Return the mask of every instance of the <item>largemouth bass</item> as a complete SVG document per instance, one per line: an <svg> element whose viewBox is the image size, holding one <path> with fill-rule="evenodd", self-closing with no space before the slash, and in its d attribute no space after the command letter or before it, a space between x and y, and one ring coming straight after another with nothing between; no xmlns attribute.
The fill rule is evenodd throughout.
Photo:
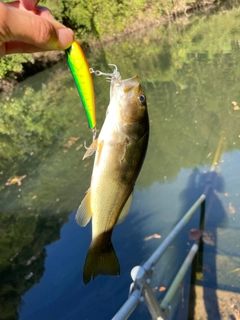
<svg viewBox="0 0 240 320"><path fill-rule="evenodd" d="M112 232L115 225L121 223L125 218L129 211L132 200L134 185L142 166L145 156L147 148L149 135L149 122L147 108L146 97L140 84L137 76L129 79L121 80L120 74L116 77L112 76L110 87L110 102L107 111L104 123L98 138L86 152L85 157L88 157L94 149L96 152L92 176L91 185L76 214L76 221L82 226L86 226L92 217L92 241L85 262L83 274L83 281L86 284L100 274L107 275L120 275L120 266L111 241Z"/></svg>

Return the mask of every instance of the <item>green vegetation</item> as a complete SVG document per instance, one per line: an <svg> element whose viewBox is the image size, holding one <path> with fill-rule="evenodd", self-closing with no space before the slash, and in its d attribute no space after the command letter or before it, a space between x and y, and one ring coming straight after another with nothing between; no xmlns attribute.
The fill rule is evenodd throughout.
<svg viewBox="0 0 240 320"><path fill-rule="evenodd" d="M43 87L43 91L37 91L30 87L23 87L18 97L14 96L3 95L1 102L1 108L0 131L1 138L0 143L0 150L1 166L7 161L14 159L15 156L20 157L30 153L34 153L39 146L43 147L52 144L55 134L64 127L64 124L74 120L70 113L67 115L62 113L64 109L57 109L54 107L58 99L62 99L55 93L59 85L52 81L47 88L47 94L44 94L44 84ZM58 74L58 80L60 81L62 75ZM67 92L66 99L70 97L70 96ZM65 105L69 105L67 101Z"/></svg>
<svg viewBox="0 0 240 320"><path fill-rule="evenodd" d="M154 5L157 14L159 4L156 6L152 0L144 1L138 0L134 0L130 2L125 0L119 1L107 1L95 0L87 2L83 0L74 0L70 2L59 0L49 1L51 0L42 0L41 3L49 7L56 18L75 30L79 36L89 35L95 38L100 39L111 36L115 33L124 31L125 28L130 26L135 21L142 18Z"/></svg>
<svg viewBox="0 0 240 320"><path fill-rule="evenodd" d="M32 56L28 54L15 54L17 55L5 56L0 58L0 80L7 76L15 78L14 77L23 70L23 64L27 62L28 61L32 61Z"/></svg>
<svg viewBox="0 0 240 320"><path fill-rule="evenodd" d="M87 42L91 39L96 40L108 38L130 26L134 22L142 18L145 14L149 14L149 9L151 9L151 18L156 18L161 10L158 8L159 4L155 5L154 11L152 8L155 2L150 0L146 1L136 0L130 2L125 0L121 1L108 1L94 0L90 1L78 0L67 1L63 0L43 0L39 3L51 9L52 14L61 22L75 30L77 37L81 39L81 42ZM7 56L0 59L0 80L7 76L8 77L14 77L23 70L23 63L33 60L31 55L13 55L11 56ZM7 0L3 2L8 2Z"/></svg>
<svg viewBox="0 0 240 320"><path fill-rule="evenodd" d="M168 163L168 153L181 147L169 130L169 126L165 118L168 118L169 106L173 106L171 117L177 117L176 130L180 130L187 140L191 140L193 134L190 128L190 124L198 136L197 140L209 139L207 128L214 123L218 131L229 127L228 123L231 122L235 129L226 133L229 140L228 149L233 148L232 141L236 138L237 123L233 115L228 116L232 106L231 101L237 101L238 89L233 86L222 88L226 76L225 69L230 63L234 66L228 73L228 81L235 84L240 75L238 52L239 9L232 11L225 11L218 15L193 19L187 22L187 26L178 24L167 27L154 28L148 33L137 34L131 37L131 42L127 39L105 47L104 50L97 49L88 57L89 63L95 69L108 70L107 63L117 63L124 77L132 76L137 70L141 82L146 90L150 92L149 100L151 104L150 111L152 113L157 101L161 108L157 108L154 116L161 124L158 131L170 139L163 152ZM25 83L17 93L11 92L2 94L1 101L0 138L0 171L5 169L17 159L21 161L34 157L43 159L56 143L64 144L62 140L67 139L66 134L70 129L69 124L79 119L79 123L85 116L79 108L79 100L70 74L66 72L67 67L65 63L61 68L54 68L45 73L43 80L39 73L38 85L33 86L30 80ZM108 105L107 85L104 79L94 77L97 105ZM186 167L191 166L192 161L198 164L198 154L192 148L188 148L183 139L181 149L190 155L180 164ZM86 130L87 124L78 128L78 136L89 141L89 134ZM196 131L190 119L202 119L201 125ZM105 115L105 111L98 110L99 124ZM217 143L214 139L208 147L212 153ZM26 173L16 167L16 172L11 173L21 175ZM158 150L162 149L161 139L158 143ZM177 145L172 147L170 140ZM179 93L173 95L172 90ZM180 167L176 166L176 174ZM189 122L186 126L182 122ZM190 107L192 114L188 112ZM185 130L187 125L189 129Z"/></svg>
<svg viewBox="0 0 240 320"><path fill-rule="evenodd" d="M125 0L111 1L93 0L89 1L79 0L73 0L69 1L61 0L41 0L40 4L48 7L56 18L67 26L72 28L75 32L77 37L81 43L87 43L100 40L103 41L107 39L111 39L115 36L120 33L141 29L147 21L152 22L164 15L168 15L172 12L183 11L185 6L190 0L167 0L157 1L149 0L145 1L141 0L135 0L131 1ZM16 77L16 74L24 70L23 63L34 61L31 55L24 55L16 55L4 57L0 59L0 80L6 77ZM8 0L3 1L8 3ZM192 3L198 2L195 0Z"/></svg>

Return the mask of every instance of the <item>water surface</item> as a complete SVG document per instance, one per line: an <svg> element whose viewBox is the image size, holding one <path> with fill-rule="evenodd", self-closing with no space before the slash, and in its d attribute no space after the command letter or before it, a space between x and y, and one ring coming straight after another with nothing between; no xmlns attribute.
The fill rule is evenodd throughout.
<svg viewBox="0 0 240 320"><path fill-rule="evenodd" d="M239 8L229 11L225 10L188 20L184 18L175 24L152 29L140 36L135 35L130 38L91 52L88 57L91 68L109 72L108 62L117 64L124 79L137 74L147 96L151 128L150 142L145 162L137 182L132 206L126 221L114 229L113 244L121 265L121 277L99 277L85 287L82 281L82 271L85 258L91 239L91 225L81 229L75 222L74 215L90 183L93 159L81 160L84 153L83 142L91 143L91 136L81 104L65 61L19 84L13 93L1 94L1 109L2 115L0 125L1 147L0 214L0 309L1 319L35 320L40 319L111 319L127 298L131 281L130 272L135 265L142 264L165 238L179 219L194 202L208 183L210 187L207 198L205 229L213 234L215 246L204 245L204 265L203 278L197 280L198 284L216 289L239 291L240 279L233 270L239 265L239 241L237 234L240 224L239 170L240 164L240 146L239 111L240 97L239 85L240 75L240 31ZM188 231L193 227L198 228L199 216L198 211L196 216L165 254L158 265L153 284L157 291L160 286L168 287L193 242L188 238ZM109 85L104 78L94 77L99 129L103 122L109 99ZM181 309L181 319L188 313L189 274L179 291L173 304L172 316L176 319L175 306ZM151 319L148 312L142 304L132 315L130 319ZM26 175L18 184L6 185L7 179ZM162 236L147 241L143 240L154 233ZM216 316L219 307L216 302Z"/></svg>

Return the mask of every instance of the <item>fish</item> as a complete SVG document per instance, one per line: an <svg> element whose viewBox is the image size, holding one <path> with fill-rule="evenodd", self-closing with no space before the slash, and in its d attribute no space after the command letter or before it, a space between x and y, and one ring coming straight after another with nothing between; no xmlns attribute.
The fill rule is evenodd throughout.
<svg viewBox="0 0 240 320"><path fill-rule="evenodd" d="M87 117L88 123L89 128L95 133L94 129L96 128L96 109L95 100L94 87L92 78L87 60L83 51L80 45L77 41L74 41L71 46L67 49L65 51L69 67L71 72L79 94Z"/></svg>
<svg viewBox="0 0 240 320"><path fill-rule="evenodd" d="M112 77L110 85L110 101L107 110L105 120L99 135L86 152L84 158L88 157L95 151L95 157L90 187L80 205L76 214L76 221L81 226L86 226L92 218L92 240L85 261L83 272L83 282L86 284L92 279L96 278L99 274L116 276L120 275L120 266L111 239L114 227L125 219L130 209L132 201L135 182L140 172L146 154L149 137L149 121L146 98L145 94L136 76L129 79L121 80L120 74L116 77Z"/></svg>

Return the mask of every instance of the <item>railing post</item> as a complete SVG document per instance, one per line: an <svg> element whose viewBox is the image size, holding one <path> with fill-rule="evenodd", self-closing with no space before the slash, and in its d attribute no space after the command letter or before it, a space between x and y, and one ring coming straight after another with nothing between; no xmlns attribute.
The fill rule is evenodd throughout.
<svg viewBox="0 0 240 320"><path fill-rule="evenodd" d="M160 307L156 297L150 284L151 280L147 275L143 267L139 266L137 266L132 269L131 274L133 280L136 285L142 290L142 294L144 298L144 302L145 302L151 315L153 320L165 320L166 318L163 312Z"/></svg>
<svg viewBox="0 0 240 320"><path fill-rule="evenodd" d="M165 296L160 304L161 309L165 311L169 306L177 290L185 275L195 256L197 252L199 247L197 243L195 243L191 248L181 267L173 281Z"/></svg>
<svg viewBox="0 0 240 320"><path fill-rule="evenodd" d="M196 295L195 291L195 287L196 275L200 268L202 268L203 262L203 242L201 237L198 242L199 248L197 253L192 263L191 277L190 286L189 300L188 313L188 319L194 319L195 307ZM201 207L199 228L202 232L204 230L205 220L205 213L206 199L202 202ZM208 190L208 186L207 188L205 188L204 194L206 195Z"/></svg>

